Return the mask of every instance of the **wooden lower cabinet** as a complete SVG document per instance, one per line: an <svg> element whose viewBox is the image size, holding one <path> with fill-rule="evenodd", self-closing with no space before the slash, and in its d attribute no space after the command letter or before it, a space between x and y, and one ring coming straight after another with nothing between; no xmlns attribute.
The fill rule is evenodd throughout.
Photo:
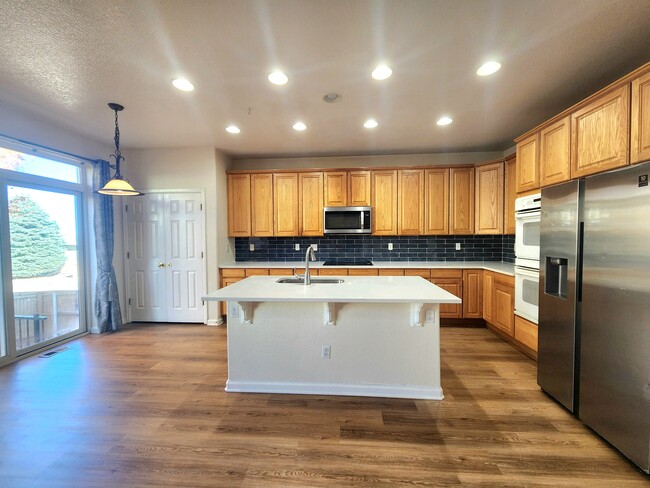
<svg viewBox="0 0 650 488"><path fill-rule="evenodd" d="M491 271L485 270L483 273L483 283L482 294L483 298L482 303L482 318L489 323L493 323L494 295L494 279L495 273Z"/></svg>
<svg viewBox="0 0 650 488"><path fill-rule="evenodd" d="M538 325L518 316L514 316L514 337L517 341L530 349L536 353L538 349Z"/></svg>
<svg viewBox="0 0 650 488"><path fill-rule="evenodd" d="M462 306L463 310L462 318L482 318L482 299L483 301L482 291L483 271L479 269L467 269L463 271L463 293L462 298L463 302Z"/></svg>
<svg viewBox="0 0 650 488"><path fill-rule="evenodd" d="M432 269L430 272L430 277L429 281L459 298L463 299L463 270L459 269ZM440 304L440 318L449 318L458 319L463 317L463 304Z"/></svg>
<svg viewBox="0 0 650 488"><path fill-rule="evenodd" d="M493 325L501 330L510 336L514 336L514 282L511 286L498 278L495 278L494 293L494 316Z"/></svg>

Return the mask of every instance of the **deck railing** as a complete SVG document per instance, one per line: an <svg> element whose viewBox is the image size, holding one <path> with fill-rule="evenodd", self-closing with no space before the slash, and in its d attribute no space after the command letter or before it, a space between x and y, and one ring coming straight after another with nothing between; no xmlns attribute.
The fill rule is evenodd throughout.
<svg viewBox="0 0 650 488"><path fill-rule="evenodd" d="M79 293L75 290L56 290L52 291L20 292L14 293L14 312L16 332L16 347L20 350L41 342L66 334L79 328Z"/></svg>

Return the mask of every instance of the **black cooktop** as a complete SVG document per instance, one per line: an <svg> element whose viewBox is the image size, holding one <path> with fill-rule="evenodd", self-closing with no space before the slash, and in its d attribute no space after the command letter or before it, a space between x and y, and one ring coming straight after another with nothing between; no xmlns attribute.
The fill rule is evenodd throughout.
<svg viewBox="0 0 650 488"><path fill-rule="evenodd" d="M372 265L371 261L367 259L349 258L338 258L334 259L329 259L324 261L323 266L366 266Z"/></svg>

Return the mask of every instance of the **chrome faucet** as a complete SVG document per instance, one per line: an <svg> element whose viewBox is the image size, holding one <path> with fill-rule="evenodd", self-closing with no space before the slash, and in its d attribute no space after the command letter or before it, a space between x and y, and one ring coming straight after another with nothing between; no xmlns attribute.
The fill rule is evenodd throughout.
<svg viewBox="0 0 650 488"><path fill-rule="evenodd" d="M305 261L304 284L307 285L311 285L311 278L310 274L309 265L310 259L315 262L316 258L315 253L313 249L310 244L307 249L305 257Z"/></svg>

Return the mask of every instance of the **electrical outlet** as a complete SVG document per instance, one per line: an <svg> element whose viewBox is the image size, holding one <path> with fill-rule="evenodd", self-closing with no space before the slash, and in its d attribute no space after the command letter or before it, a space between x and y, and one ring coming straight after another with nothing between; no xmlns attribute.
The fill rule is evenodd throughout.
<svg viewBox="0 0 650 488"><path fill-rule="evenodd" d="M427 310L426 312L425 321L428 322L435 322L435 311L433 310Z"/></svg>
<svg viewBox="0 0 650 488"><path fill-rule="evenodd" d="M322 353L321 355L322 359L330 359L331 357L331 346L327 345L323 345L322 348Z"/></svg>
<svg viewBox="0 0 650 488"><path fill-rule="evenodd" d="M249 243L249 249L252 253L255 249L255 246L252 242L250 245Z"/></svg>
<svg viewBox="0 0 650 488"><path fill-rule="evenodd" d="M388 250L391 251L393 250L393 243L388 243Z"/></svg>
<svg viewBox="0 0 650 488"><path fill-rule="evenodd" d="M295 245L294 243L294 250L299 251L300 249L300 244L296 243Z"/></svg>
<svg viewBox="0 0 650 488"><path fill-rule="evenodd" d="M315 252L318 251L318 245L316 244L311 244L311 246Z"/></svg>
<svg viewBox="0 0 650 488"><path fill-rule="evenodd" d="M461 250L461 243L456 243L456 248L457 252L459 250Z"/></svg>
<svg viewBox="0 0 650 488"><path fill-rule="evenodd" d="M230 317L234 319L239 318L239 305L235 304L233 304L230 308Z"/></svg>

